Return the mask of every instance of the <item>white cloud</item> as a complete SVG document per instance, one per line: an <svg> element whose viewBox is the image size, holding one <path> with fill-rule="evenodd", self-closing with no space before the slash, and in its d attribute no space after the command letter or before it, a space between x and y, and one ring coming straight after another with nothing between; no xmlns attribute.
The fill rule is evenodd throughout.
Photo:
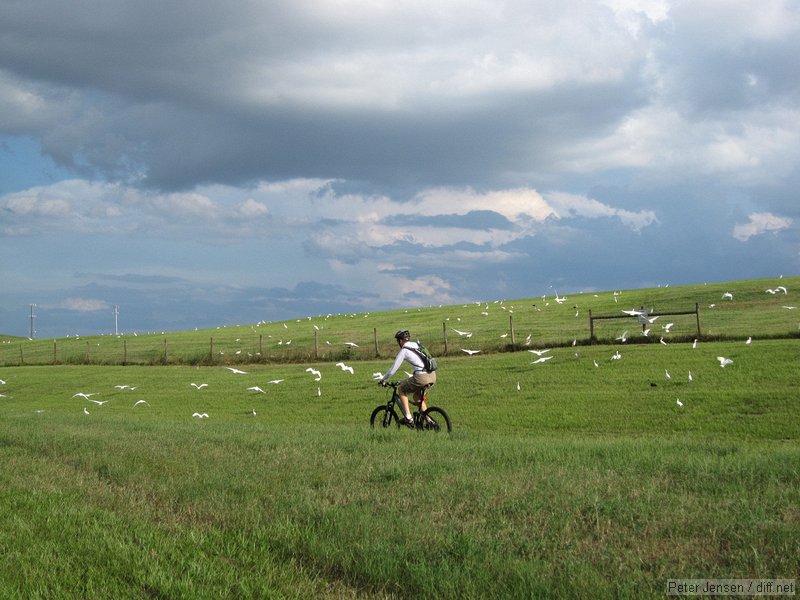
<svg viewBox="0 0 800 600"><path fill-rule="evenodd" d="M60 308L72 311L83 312L92 312L109 309L110 307L108 303L101 300L81 298L67 298L61 303Z"/></svg>
<svg viewBox="0 0 800 600"><path fill-rule="evenodd" d="M761 235L768 232L777 232L789 228L794 221L790 218L782 217L769 213L750 213L748 223L742 224L738 224L734 227L732 235L736 239L744 242L755 236Z"/></svg>

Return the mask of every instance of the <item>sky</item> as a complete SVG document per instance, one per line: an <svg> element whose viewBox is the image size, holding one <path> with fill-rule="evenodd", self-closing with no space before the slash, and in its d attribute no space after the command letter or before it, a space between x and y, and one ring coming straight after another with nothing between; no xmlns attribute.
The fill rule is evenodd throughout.
<svg viewBox="0 0 800 600"><path fill-rule="evenodd" d="M584 292L800 275L800 1L794 0L245 0L239 2L156 0L0 0L0 333L28 336L32 303L36 337L183 330L316 316Z"/></svg>

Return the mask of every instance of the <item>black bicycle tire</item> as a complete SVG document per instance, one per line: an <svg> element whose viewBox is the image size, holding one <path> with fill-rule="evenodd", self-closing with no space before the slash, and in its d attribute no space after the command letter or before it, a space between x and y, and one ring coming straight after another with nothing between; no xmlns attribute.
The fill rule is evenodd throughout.
<svg viewBox="0 0 800 600"><path fill-rule="evenodd" d="M443 431L441 424L443 420L448 434L452 432L452 422L449 416L445 410L439 407L434 406L430 406L427 410L422 413L421 421L424 421L425 417L429 416L439 423L440 427L439 431ZM439 418L436 418L437 414Z"/></svg>
<svg viewBox="0 0 800 600"><path fill-rule="evenodd" d="M376 417L381 416L377 423L378 427L385 428L389 427L393 420L398 428L400 424L396 413L385 405L380 405L374 409L370 417L370 424L371 428L376 428ZM384 416L383 413L387 413L389 414Z"/></svg>

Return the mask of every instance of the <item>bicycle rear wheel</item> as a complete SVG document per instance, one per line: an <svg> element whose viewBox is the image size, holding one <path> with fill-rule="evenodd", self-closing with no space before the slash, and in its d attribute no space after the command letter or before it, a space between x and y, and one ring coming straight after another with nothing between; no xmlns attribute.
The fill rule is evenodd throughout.
<svg viewBox="0 0 800 600"><path fill-rule="evenodd" d="M393 425L399 427L400 423L397 415L394 410L390 409L385 405L380 405L373 410L370 419L370 426L373 428L387 428Z"/></svg>
<svg viewBox="0 0 800 600"><path fill-rule="evenodd" d="M423 430L437 432L443 432L452 433L452 423L450 418L444 409L434 406L428 408L422 415L421 421Z"/></svg>

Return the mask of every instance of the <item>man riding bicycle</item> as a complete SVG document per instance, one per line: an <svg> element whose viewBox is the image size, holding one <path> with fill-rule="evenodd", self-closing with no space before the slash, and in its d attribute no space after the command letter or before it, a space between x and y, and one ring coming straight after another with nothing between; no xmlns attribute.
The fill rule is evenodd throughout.
<svg viewBox="0 0 800 600"><path fill-rule="evenodd" d="M420 407L421 412L427 410L425 398L425 390L436 383L436 371L426 371L423 360L417 352L419 345L415 342L410 341L410 334L408 330L401 330L394 334L400 348L391 369L378 380L378 385L385 386L390 377L397 371L404 361L408 362L414 369L413 375L403 381L397 389L404 418L401 424L413 427L413 419L409 407L409 394L413 394L413 402Z"/></svg>

